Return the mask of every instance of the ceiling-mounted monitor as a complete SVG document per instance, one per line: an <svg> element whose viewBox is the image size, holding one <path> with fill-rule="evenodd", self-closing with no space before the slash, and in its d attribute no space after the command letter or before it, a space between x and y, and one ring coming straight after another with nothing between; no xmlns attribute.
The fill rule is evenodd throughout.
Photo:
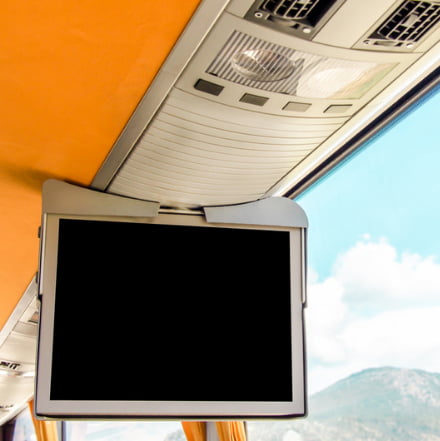
<svg viewBox="0 0 440 441"><path fill-rule="evenodd" d="M36 415L43 418L202 418L270 418L303 416L306 412L303 312L305 305L305 233L307 222L304 213L292 200L275 198L237 206L206 208L193 214L187 213L161 212L157 204L114 196L55 181L48 181L44 187L39 290L41 306L36 395Z"/></svg>

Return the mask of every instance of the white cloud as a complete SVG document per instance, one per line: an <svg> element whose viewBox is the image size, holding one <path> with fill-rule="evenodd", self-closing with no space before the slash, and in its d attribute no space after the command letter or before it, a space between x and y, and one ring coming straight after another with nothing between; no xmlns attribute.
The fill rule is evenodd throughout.
<svg viewBox="0 0 440 441"><path fill-rule="evenodd" d="M409 367L418 367L428 370L440 370L440 340L439 333L440 305L429 308L417 308L392 311L388 311L366 319L357 319L350 322L343 331L341 338L350 357L367 362L372 365L405 365Z"/></svg>
<svg viewBox="0 0 440 441"><path fill-rule="evenodd" d="M344 287L344 300L354 305L368 306L371 310L388 308L429 305L433 302L438 301L440 293L440 266L433 256L423 258L417 254L404 253L399 256L395 248L384 239L374 242L370 241L367 236L367 240L360 241L352 248L338 258L334 268L334 276Z"/></svg>
<svg viewBox="0 0 440 441"><path fill-rule="evenodd" d="M340 343L338 339L345 322L348 311L347 306L343 303L342 298L344 292L343 287L335 278L329 278L322 282L310 285L308 289L308 300L307 317L308 347L310 354L325 363L334 363L339 361L345 357Z"/></svg>
<svg viewBox="0 0 440 441"><path fill-rule="evenodd" d="M373 242L368 237L364 239L338 258L332 275L322 282L310 281L308 289L308 307L306 311L307 350L309 362L309 386L312 393L352 373L366 368L380 366L397 366L435 371L440 371L440 266L433 257L424 258L418 255L406 253L399 255L394 247L384 240Z"/></svg>
<svg viewBox="0 0 440 441"><path fill-rule="evenodd" d="M285 433L282 438L282 441L302 441L303 439L301 435L297 432L291 429L286 432Z"/></svg>

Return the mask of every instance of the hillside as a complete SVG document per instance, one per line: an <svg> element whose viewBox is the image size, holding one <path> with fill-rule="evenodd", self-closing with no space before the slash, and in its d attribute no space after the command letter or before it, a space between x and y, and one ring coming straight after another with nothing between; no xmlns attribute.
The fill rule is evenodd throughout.
<svg viewBox="0 0 440 441"><path fill-rule="evenodd" d="M440 373L433 373L417 370L384 367L364 370L348 377L312 396L309 401L309 416L305 419L282 422L257 422L248 424L249 441L440 441Z"/></svg>

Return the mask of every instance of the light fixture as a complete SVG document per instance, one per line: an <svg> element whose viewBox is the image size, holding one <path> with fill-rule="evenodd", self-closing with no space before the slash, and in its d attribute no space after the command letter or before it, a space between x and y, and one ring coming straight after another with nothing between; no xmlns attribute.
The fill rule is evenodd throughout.
<svg viewBox="0 0 440 441"><path fill-rule="evenodd" d="M317 99L359 99L385 76L395 65L390 63L380 63L368 61L355 61L318 55L304 52L265 41L243 33L235 31L208 67L207 73L235 83L255 88L304 98Z"/></svg>
<svg viewBox="0 0 440 441"><path fill-rule="evenodd" d="M267 49L261 48L237 52L232 58L231 63L234 69L244 77L252 80L265 82L278 81L283 80L291 76L295 71L297 61L293 61L283 54Z"/></svg>
<svg viewBox="0 0 440 441"><path fill-rule="evenodd" d="M7 377L16 377L20 375L17 372L3 369L0 369L0 376Z"/></svg>

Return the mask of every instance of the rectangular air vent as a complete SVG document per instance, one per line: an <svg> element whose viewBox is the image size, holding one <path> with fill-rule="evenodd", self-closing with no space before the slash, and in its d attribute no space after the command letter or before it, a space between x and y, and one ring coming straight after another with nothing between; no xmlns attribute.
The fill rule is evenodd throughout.
<svg viewBox="0 0 440 441"><path fill-rule="evenodd" d="M311 39L330 16L333 11L343 3L343 0L258 0L247 13L245 18L285 33L292 34L307 39Z"/></svg>
<svg viewBox="0 0 440 441"><path fill-rule="evenodd" d="M317 19L323 8L318 9L318 5L323 5L323 2L318 0L265 0L260 7L262 10L268 12L274 17L289 20L307 20L312 23L317 23Z"/></svg>
<svg viewBox="0 0 440 441"><path fill-rule="evenodd" d="M392 14L364 39L363 44L373 49L378 49L378 47L399 49L403 51L409 51L414 49L417 43L440 23L440 2L434 1L424 1L410 0L402 3Z"/></svg>
<svg viewBox="0 0 440 441"><path fill-rule="evenodd" d="M13 362L2 360L0 360L0 368L5 369L7 369L15 371L19 369L21 365L20 363Z"/></svg>

